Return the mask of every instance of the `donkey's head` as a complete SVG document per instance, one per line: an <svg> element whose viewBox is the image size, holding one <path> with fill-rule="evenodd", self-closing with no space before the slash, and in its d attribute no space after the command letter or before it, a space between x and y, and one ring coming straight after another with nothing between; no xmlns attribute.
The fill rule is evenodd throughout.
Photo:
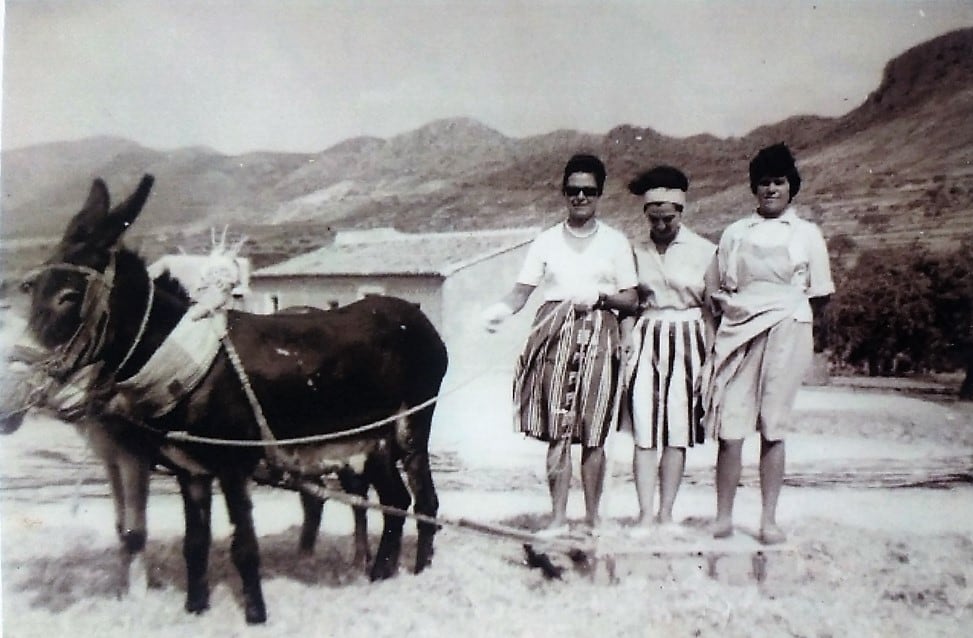
<svg viewBox="0 0 973 638"><path fill-rule="evenodd" d="M134 193L116 208L110 210L108 189L101 179L94 180L85 205L70 221L59 243L47 261L25 278L23 287L30 295L30 305L24 332L2 357L3 373L6 377L0 400L0 433L12 432L19 426L27 410L49 391L51 380L63 380L83 367L83 374L89 374L98 367L91 365L104 343L109 314L109 301L116 273L115 263L118 243L124 232L135 220L145 203L153 183L153 176L145 175Z"/></svg>
<svg viewBox="0 0 973 638"><path fill-rule="evenodd" d="M154 180L151 175L145 175L134 193L114 209L110 209L109 193L105 184L101 179L94 180L84 206L70 221L52 256L24 282L31 296L28 324L29 332L43 348L51 349L66 344L91 317L99 303L105 303L114 277L114 257L116 248L124 232L135 220L145 204Z"/></svg>

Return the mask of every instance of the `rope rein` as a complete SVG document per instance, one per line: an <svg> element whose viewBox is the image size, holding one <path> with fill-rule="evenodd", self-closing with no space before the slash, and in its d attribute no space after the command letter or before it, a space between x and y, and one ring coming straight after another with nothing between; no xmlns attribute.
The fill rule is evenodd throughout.
<svg viewBox="0 0 973 638"><path fill-rule="evenodd" d="M148 290L146 308L134 340L123 358L116 368L116 373L122 370L136 350L143 337L148 324L149 319L154 298L155 286L153 281L147 272Z"/></svg>

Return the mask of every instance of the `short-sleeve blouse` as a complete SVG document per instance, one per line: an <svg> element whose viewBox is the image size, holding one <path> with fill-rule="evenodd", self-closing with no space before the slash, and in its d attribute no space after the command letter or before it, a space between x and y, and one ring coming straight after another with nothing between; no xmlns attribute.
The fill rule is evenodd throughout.
<svg viewBox="0 0 973 638"><path fill-rule="evenodd" d="M651 293L646 302L646 308L684 310L703 307L706 295L705 275L713 260L716 250L716 245L693 231L685 225L681 225L676 236L669 245L663 256L652 244L644 249L636 248L639 284Z"/></svg>
<svg viewBox="0 0 973 638"><path fill-rule="evenodd" d="M799 217L793 207L788 207L779 217L767 219L755 213L730 225L724 232L719 244L718 259L721 288L730 293L747 290L753 284L766 283L790 285L801 290L807 298L826 296L835 292L825 240L818 226ZM801 321L811 321L810 307L805 304L796 318Z"/></svg>
<svg viewBox="0 0 973 638"><path fill-rule="evenodd" d="M599 293L614 294L619 291L635 287L638 283L631 244L624 234L599 220L596 231L588 242L579 246L570 243L562 223L542 231L529 247L523 266L517 278L518 283L534 286L543 285L544 301L560 301L571 298L573 294L596 289Z"/></svg>

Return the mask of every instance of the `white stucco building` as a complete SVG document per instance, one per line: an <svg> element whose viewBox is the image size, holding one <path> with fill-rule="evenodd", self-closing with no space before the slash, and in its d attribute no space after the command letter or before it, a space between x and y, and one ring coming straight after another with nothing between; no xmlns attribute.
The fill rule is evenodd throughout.
<svg viewBox="0 0 973 638"><path fill-rule="evenodd" d="M534 294L530 304L496 335L487 336L480 322L480 311L509 291L523 262L527 246L540 230L536 228L430 233L404 233L388 227L362 231L340 231L331 245L252 272L250 278L247 308L254 312L270 312L292 306L338 307L372 294L396 296L417 303L439 330L449 350L451 368L512 367L540 300L540 294Z"/></svg>

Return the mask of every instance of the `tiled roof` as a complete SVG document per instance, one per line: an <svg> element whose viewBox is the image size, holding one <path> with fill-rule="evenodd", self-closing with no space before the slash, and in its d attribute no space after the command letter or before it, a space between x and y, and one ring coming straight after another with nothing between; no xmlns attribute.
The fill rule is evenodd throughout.
<svg viewBox="0 0 973 638"><path fill-rule="evenodd" d="M258 270L252 274L252 278L306 275L375 275L380 274L448 276L470 265L529 242L540 232L540 228L530 228L414 234L400 232L390 228L379 228L365 231L342 231L337 234L333 244Z"/></svg>

